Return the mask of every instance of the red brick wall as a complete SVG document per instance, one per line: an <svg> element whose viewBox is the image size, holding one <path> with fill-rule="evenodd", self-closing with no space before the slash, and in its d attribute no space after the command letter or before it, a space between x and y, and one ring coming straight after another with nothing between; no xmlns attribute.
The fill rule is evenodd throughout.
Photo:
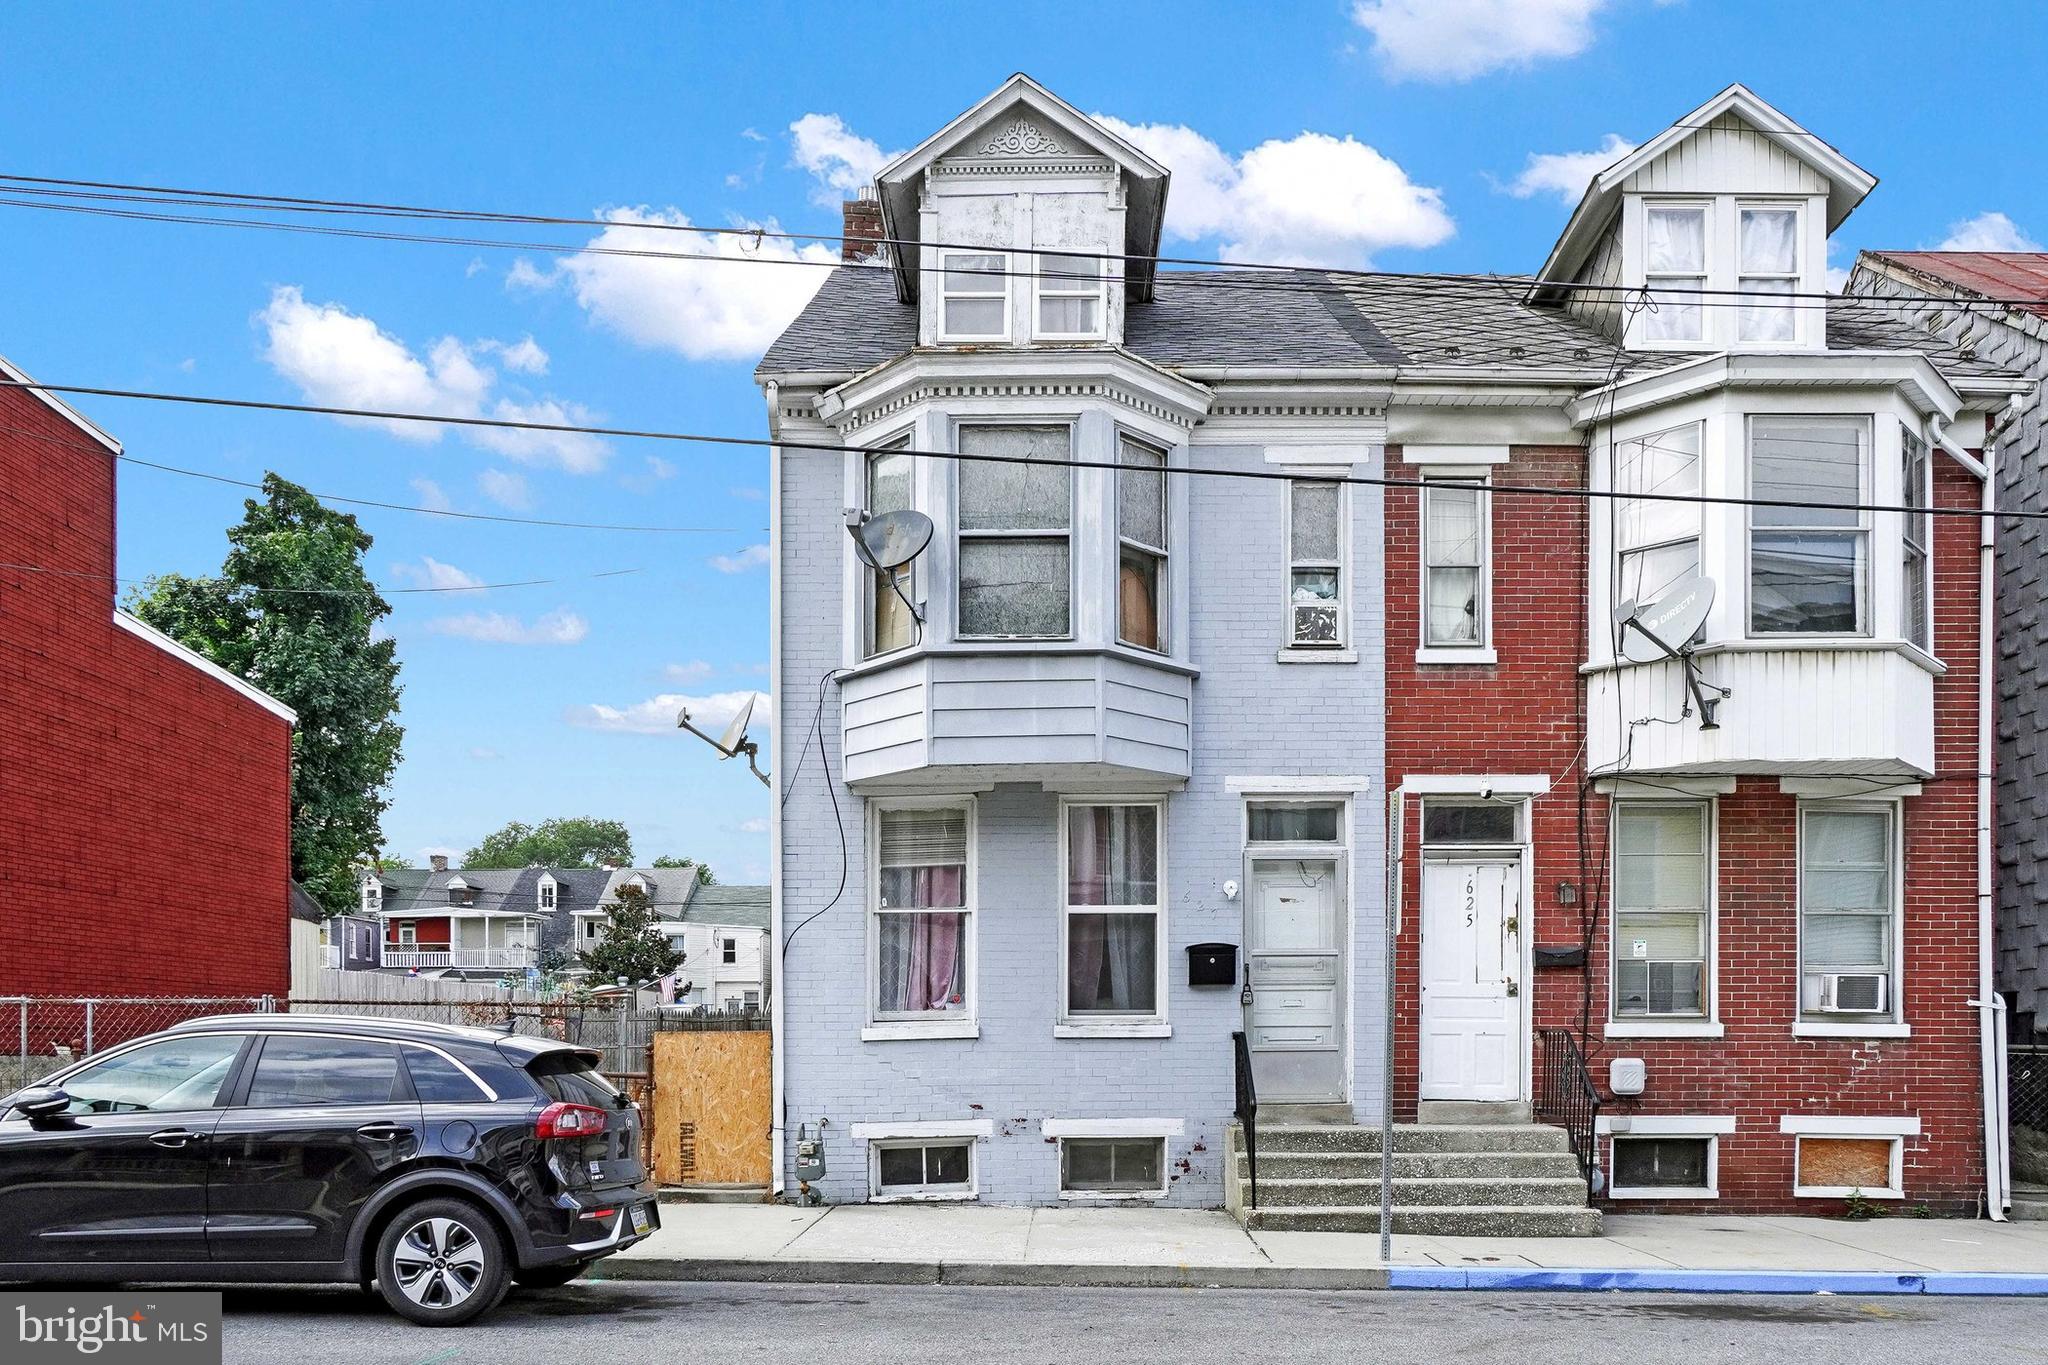
<svg viewBox="0 0 2048 1365"><path fill-rule="evenodd" d="M445 916L408 920L390 920L386 922L386 944L395 947L399 944L399 927L401 923L413 923L417 929L415 942L420 945L451 945L451 920Z"/></svg>
<svg viewBox="0 0 2048 1365"><path fill-rule="evenodd" d="M1976 944L1974 804L1976 673L1976 527L1970 518L1938 518L1935 555L1936 649L1949 671L1935 683L1938 779L1905 804L1905 1012L1914 1036L1899 1041L1796 1039L1795 803L1772 778L1745 779L1719 803L1719 1015L1727 1030L1722 1040L1603 1039L1607 1008L1606 797L1587 797L1582 872L1578 803L1584 772L1578 720L1587 509L1580 503L1502 494L1493 497L1495 667L1416 665L1419 576L1414 494L1390 494L1386 512L1389 791L1415 773L1543 773L1554 785L1530 806L1533 902L1524 918L1541 946L1578 944L1582 913L1597 896L1588 969L1538 969L1528 986L1535 1027L1576 1027L1587 1010L1591 1070L1605 1097L1607 1062L1618 1055L1644 1058L1650 1080L1642 1098L1606 1101L1605 1113L1736 1115L1737 1131L1719 1139L1719 1201L1615 1204L1617 1211L1832 1212L1829 1201L1793 1199L1793 1139L1777 1132L1783 1114L1918 1115L1923 1135L1905 1142L1906 1202L1967 1209L1981 1187L1981 1116L1974 1011ZM1416 1113L1421 809L1411 797L1404 827L1404 928L1397 946L1397 1114ZM1578 486L1585 460L1578 448L1517 448L1498 482ZM1976 484L1951 461L1937 466L1936 497L1944 505L1975 505ZM1558 906L1554 888L1563 880L1581 888L1580 906Z"/></svg>
<svg viewBox="0 0 2048 1365"><path fill-rule="evenodd" d="M282 719L188 663L114 626L114 459L96 442L27 393L0 389L0 564L62 569L62 574L0 566L0 887L8 908L0 917L0 994L131 995L284 993L288 985L290 727Z"/></svg>

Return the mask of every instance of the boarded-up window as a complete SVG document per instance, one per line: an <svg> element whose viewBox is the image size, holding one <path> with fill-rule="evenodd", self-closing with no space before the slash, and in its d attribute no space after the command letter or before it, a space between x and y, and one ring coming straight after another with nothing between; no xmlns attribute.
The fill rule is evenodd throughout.
<svg viewBox="0 0 2048 1365"><path fill-rule="evenodd" d="M1892 1161L1898 1139L1883 1137L1806 1137L1799 1138L1797 1184L1801 1189L1829 1189L1860 1190L1866 1193L1886 1191L1892 1187Z"/></svg>

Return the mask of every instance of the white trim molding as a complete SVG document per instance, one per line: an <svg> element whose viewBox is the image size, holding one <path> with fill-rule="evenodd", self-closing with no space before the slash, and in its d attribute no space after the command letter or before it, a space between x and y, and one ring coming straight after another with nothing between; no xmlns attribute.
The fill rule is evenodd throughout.
<svg viewBox="0 0 2048 1365"><path fill-rule="evenodd" d="M1403 792L1415 795L1466 795L1490 793L1501 796L1531 797L1544 795L1551 789L1552 779L1546 774L1416 774L1410 773L1403 778Z"/></svg>
<svg viewBox="0 0 2048 1365"><path fill-rule="evenodd" d="M1185 1136L1185 1119L1159 1117L1094 1119L1049 1117L1041 1121L1041 1135L1048 1138L1076 1137L1083 1138L1160 1138Z"/></svg>
<svg viewBox="0 0 2048 1365"><path fill-rule="evenodd" d="M1738 779L1733 776L1687 776L1675 775L1657 776L1651 781L1634 781L1617 777L1598 778L1594 789L1601 794L1614 797L1641 799L1701 798L1734 794Z"/></svg>
<svg viewBox="0 0 2048 1365"><path fill-rule="evenodd" d="M1793 1037L1798 1038L1870 1039L1903 1039L1912 1037L1911 1023L1895 1021L1849 1022L1800 1019L1793 1023Z"/></svg>
<svg viewBox="0 0 2048 1365"><path fill-rule="evenodd" d="M979 1039L980 1031L978 1021L970 1018L957 1020L941 1019L928 1023L916 1021L871 1022L860 1029L860 1039L864 1042Z"/></svg>
<svg viewBox="0 0 2048 1365"><path fill-rule="evenodd" d="M1781 794L1814 799L1888 799L1921 795L1922 787L1918 781L1901 781L1873 786L1872 779L1786 776L1779 779Z"/></svg>
<svg viewBox="0 0 2048 1365"><path fill-rule="evenodd" d="M1903 1139L1920 1136L1921 1128L1919 1117L1783 1115L1780 1120L1780 1133L1795 1136L1795 1198L1847 1198L1852 1196L1875 1200L1903 1199ZM1885 1140L1890 1142L1887 1183L1884 1187L1811 1186L1799 1184L1799 1148L1808 1138Z"/></svg>
<svg viewBox="0 0 2048 1365"><path fill-rule="evenodd" d="M1264 446L1264 461L1270 465L1312 468L1320 472L1339 472L1360 464L1369 464L1379 452L1379 447L1372 444L1299 444L1269 443Z"/></svg>
<svg viewBox="0 0 2048 1365"><path fill-rule="evenodd" d="M126 612L116 609L113 614L113 623L118 627L188 664L232 689L295 727L297 723L296 712L277 699L209 659Z"/></svg>
<svg viewBox="0 0 2048 1365"><path fill-rule="evenodd" d="M915 1121L889 1120L853 1122L848 1132L855 1142L863 1143L878 1140L988 1138L993 1136L993 1121L988 1119L950 1119Z"/></svg>
<svg viewBox="0 0 2048 1365"><path fill-rule="evenodd" d="M1623 1019L1610 1019L1604 1026L1604 1037L1612 1039L1655 1038L1719 1039L1725 1037L1725 1025L1717 1019L1664 1019L1631 1016Z"/></svg>
<svg viewBox="0 0 2048 1365"><path fill-rule="evenodd" d="M1506 464L1510 461L1511 447L1505 444L1493 445L1468 445L1403 443L1400 448L1402 461L1406 464L1429 466L1456 467L1463 469L1484 468Z"/></svg>
<svg viewBox="0 0 2048 1365"><path fill-rule="evenodd" d="M1877 1137L1918 1137L1921 1133L1921 1120L1916 1116L1844 1116L1790 1114L1781 1116L1779 1130L1781 1134L1809 1136Z"/></svg>
<svg viewBox="0 0 2048 1365"><path fill-rule="evenodd" d="M1223 780L1224 793L1236 796L1335 795L1366 792L1372 787L1371 777L1363 775L1293 776L1226 776Z"/></svg>
<svg viewBox="0 0 2048 1365"><path fill-rule="evenodd" d="M1444 646L1424 646L1416 649L1415 663L1427 665L1493 665L1499 662L1496 648L1489 645L1464 647Z"/></svg>

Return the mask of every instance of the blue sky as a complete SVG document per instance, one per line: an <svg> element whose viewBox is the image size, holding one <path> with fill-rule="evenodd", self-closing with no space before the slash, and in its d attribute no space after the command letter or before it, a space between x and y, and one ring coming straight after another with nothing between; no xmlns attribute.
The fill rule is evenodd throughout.
<svg viewBox="0 0 2048 1365"><path fill-rule="evenodd" d="M2011 246L2048 239L2038 86L2000 73L2043 69L2048 21L2035 5L1713 3L1709 0L1370 0L1313 5L739 6L52 4L11 6L0 105L0 172L587 216L593 227L507 234L549 244L683 242L598 215L831 230L840 190L1022 69L1084 109L1120 119L1175 170L1169 250L1421 270L1532 270L1541 260L1599 152L1648 137L1732 80L1741 80L1880 177L1879 187L1837 236L1836 265L1862 247ZM365 511L374 577L394 587L559 577L549 586L397 598L407 744L385 830L393 853L460 850L506 820L588 813L627 820L643 859L665 852L707 858L726 881L765 878L767 797L757 782L669 726L680 697L713 713L766 682L765 468L761 451L608 441L435 438L316 419L89 399L79 404L143 458L254 480L271 467L321 492L466 510L711 529L642 536L466 523L401 511ZM795 263L688 264L118 222L0 206L0 352L44 380L466 413L569 414L617 425L755 435L765 427L751 362L822 272ZM129 465L120 473L122 574L216 570L242 493Z"/></svg>

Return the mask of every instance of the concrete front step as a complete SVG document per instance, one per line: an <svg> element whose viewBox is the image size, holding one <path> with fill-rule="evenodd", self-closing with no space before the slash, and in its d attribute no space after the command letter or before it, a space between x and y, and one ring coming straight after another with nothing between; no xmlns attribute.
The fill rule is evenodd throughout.
<svg viewBox="0 0 2048 1365"><path fill-rule="evenodd" d="M1464 1152L1469 1153L1540 1153L1569 1151L1568 1137L1562 1129L1540 1125L1398 1125L1393 1129L1396 1153ZM1259 1156L1314 1153L1379 1153L1381 1133L1378 1127L1318 1125L1259 1125L1256 1131Z"/></svg>
<svg viewBox="0 0 2048 1365"><path fill-rule="evenodd" d="M1583 1206L1586 1186L1575 1174L1568 1178L1476 1180L1432 1177L1397 1179L1392 1182L1392 1202L1402 1207ZM1381 1185L1379 1180L1269 1179L1262 1176L1258 1185L1259 1207L1340 1207L1377 1209Z"/></svg>
<svg viewBox="0 0 2048 1365"><path fill-rule="evenodd" d="M2015 1221L2048 1221L2048 1187L2015 1182L2008 1216ZM1264 1176L1264 1164L1262 1160L1260 1175Z"/></svg>
<svg viewBox="0 0 2048 1365"><path fill-rule="evenodd" d="M1581 1178L1577 1159L1568 1152L1405 1152L1395 1151L1391 1172L1396 1179L1433 1177L1475 1179L1524 1178ZM1377 1183L1380 1172L1379 1153L1320 1152L1310 1153L1271 1153L1261 1150L1259 1165L1260 1179L1367 1179ZM1249 1179L1249 1163L1242 1151L1238 1155L1238 1178Z"/></svg>
<svg viewBox="0 0 2048 1365"><path fill-rule="evenodd" d="M1406 1235L1496 1237L1592 1237L1600 1234L1601 1213L1589 1207L1500 1206L1433 1207L1396 1205L1392 1210L1394 1232ZM1245 1211L1246 1226L1260 1231L1327 1231L1357 1233L1379 1232L1378 1208L1326 1206L1265 1207L1265 1182L1261 1183L1262 1207Z"/></svg>

